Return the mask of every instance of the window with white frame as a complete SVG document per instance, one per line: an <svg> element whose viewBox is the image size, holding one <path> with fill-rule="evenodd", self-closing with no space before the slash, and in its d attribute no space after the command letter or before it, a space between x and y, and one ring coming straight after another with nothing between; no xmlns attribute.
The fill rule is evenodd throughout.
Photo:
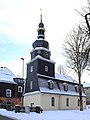
<svg viewBox="0 0 90 120"><path fill-rule="evenodd" d="M33 72L33 66L30 67L30 72Z"/></svg>
<svg viewBox="0 0 90 120"><path fill-rule="evenodd" d="M45 72L48 72L48 66L45 66Z"/></svg>
<svg viewBox="0 0 90 120"><path fill-rule="evenodd" d="M22 86L18 86L18 92L22 92Z"/></svg>
<svg viewBox="0 0 90 120"><path fill-rule="evenodd" d="M11 97L12 96L11 93L11 89L6 89L6 97Z"/></svg>
<svg viewBox="0 0 90 120"><path fill-rule="evenodd" d="M30 81L30 89L34 88L33 87L33 83L34 82Z"/></svg>

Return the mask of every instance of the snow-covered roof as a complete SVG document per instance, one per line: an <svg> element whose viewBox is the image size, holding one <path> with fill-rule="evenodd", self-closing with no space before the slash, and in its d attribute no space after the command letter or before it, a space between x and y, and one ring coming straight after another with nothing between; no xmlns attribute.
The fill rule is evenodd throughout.
<svg viewBox="0 0 90 120"><path fill-rule="evenodd" d="M43 93L56 94L67 95L69 95L74 96L72 95L76 96L79 96L79 93L72 91L69 90L67 91L57 89L53 89L51 90L47 88L41 87L40 88L40 92L42 93L43 91ZM86 96L83 92L82 95L82 96Z"/></svg>
<svg viewBox="0 0 90 120"><path fill-rule="evenodd" d="M69 82L77 83L77 81L70 76L67 76L62 74L56 73L55 76L55 78L61 80Z"/></svg>
<svg viewBox="0 0 90 120"><path fill-rule="evenodd" d="M23 95L26 96L35 94L39 94L40 92L43 93L53 94L66 95L75 96L79 96L79 93L72 91L68 90L70 91L58 90L60 89L54 89L50 90L50 89L44 87L40 87L40 91L38 91L26 93ZM82 96L86 96L83 92L82 95Z"/></svg>
<svg viewBox="0 0 90 120"><path fill-rule="evenodd" d="M30 52L31 53L36 50L44 50L50 52L50 50L46 48L42 47L37 47Z"/></svg>
<svg viewBox="0 0 90 120"><path fill-rule="evenodd" d="M39 91L35 91L33 92L29 92L24 94L24 96L32 95L35 94L39 94L41 92Z"/></svg>
<svg viewBox="0 0 90 120"><path fill-rule="evenodd" d="M0 70L0 82L7 83L17 84L15 83L17 82L14 82L13 78L17 77L9 70L9 69L5 67L1 67Z"/></svg>
<svg viewBox="0 0 90 120"><path fill-rule="evenodd" d="M83 83L83 87L90 87L90 83L84 82Z"/></svg>
<svg viewBox="0 0 90 120"><path fill-rule="evenodd" d="M36 60L36 59L40 59L51 63L56 63L54 61L41 57L43 56L37 55L36 57L29 62L26 64L28 64Z"/></svg>
<svg viewBox="0 0 90 120"><path fill-rule="evenodd" d="M77 83L78 85L78 82L70 76L62 75L64 74L55 73L55 78L53 77L48 76L40 74L37 74L38 76L47 77L51 79L56 79L61 80L67 82Z"/></svg>

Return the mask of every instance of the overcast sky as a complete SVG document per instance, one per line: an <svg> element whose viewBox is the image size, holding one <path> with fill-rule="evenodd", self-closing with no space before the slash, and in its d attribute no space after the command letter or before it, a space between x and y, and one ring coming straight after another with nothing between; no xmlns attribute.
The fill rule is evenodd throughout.
<svg viewBox="0 0 90 120"><path fill-rule="evenodd" d="M63 42L66 38L66 37L74 27L76 27L82 20L82 18L84 22L84 18L83 18L77 13L75 9L78 9L76 10L81 11L81 8L86 4L86 0L0 0L0 67L3 66L5 66L9 68L13 73L17 75L21 75L22 73L22 60L19 58L23 57L24 59L25 65L26 67L26 63L30 61L30 51L32 51L32 44L37 38L37 31L38 25L40 21L40 8L42 8L43 23L44 23L46 31L45 34L45 41L46 39L49 43L50 48L51 52L51 59L56 62L56 66L61 65L59 64L63 65L65 64L64 60L66 59L62 56L62 46Z"/></svg>

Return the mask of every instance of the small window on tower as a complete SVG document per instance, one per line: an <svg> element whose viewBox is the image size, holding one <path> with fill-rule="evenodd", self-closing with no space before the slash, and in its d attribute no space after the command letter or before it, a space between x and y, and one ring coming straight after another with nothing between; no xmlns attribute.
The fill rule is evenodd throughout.
<svg viewBox="0 0 90 120"><path fill-rule="evenodd" d="M34 82L30 81L30 89L34 88L33 87L33 83Z"/></svg>
<svg viewBox="0 0 90 120"><path fill-rule="evenodd" d="M33 66L31 66L30 71L31 72L33 72Z"/></svg>
<svg viewBox="0 0 90 120"><path fill-rule="evenodd" d="M45 71L48 72L48 66L45 66Z"/></svg>

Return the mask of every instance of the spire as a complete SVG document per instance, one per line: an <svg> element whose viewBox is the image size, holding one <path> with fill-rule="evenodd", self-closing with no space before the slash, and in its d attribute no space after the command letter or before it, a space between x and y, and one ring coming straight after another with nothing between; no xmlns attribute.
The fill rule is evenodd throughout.
<svg viewBox="0 0 90 120"><path fill-rule="evenodd" d="M42 9L40 9L40 21L42 24Z"/></svg>
<svg viewBox="0 0 90 120"><path fill-rule="evenodd" d="M38 31L38 35L37 38L40 39L44 39L45 37L44 33L45 33L44 25L42 21L42 9L40 9L40 20L39 27L37 31Z"/></svg>

